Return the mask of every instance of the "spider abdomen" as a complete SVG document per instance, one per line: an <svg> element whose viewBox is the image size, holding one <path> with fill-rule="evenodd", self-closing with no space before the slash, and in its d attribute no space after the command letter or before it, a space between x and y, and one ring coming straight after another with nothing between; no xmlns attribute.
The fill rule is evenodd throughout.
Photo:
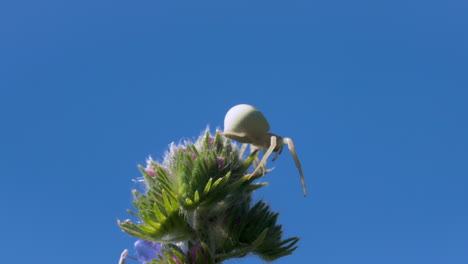
<svg viewBox="0 0 468 264"><path fill-rule="evenodd" d="M245 104L241 104L233 107L228 111L225 117L224 122L224 133L228 134L229 132L239 133L247 135L252 139L261 141L266 135L270 128L269 123L261 112L253 106ZM245 143L253 143L251 142L242 142ZM235 139L240 142L243 141Z"/></svg>

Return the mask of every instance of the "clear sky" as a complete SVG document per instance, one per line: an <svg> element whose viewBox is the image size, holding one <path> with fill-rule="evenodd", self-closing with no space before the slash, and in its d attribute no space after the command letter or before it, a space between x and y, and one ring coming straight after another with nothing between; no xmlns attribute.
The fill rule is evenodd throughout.
<svg viewBox="0 0 468 264"><path fill-rule="evenodd" d="M468 2L464 0L322 1L171 1L161 0L123 1L117 0L45 1L0 1L0 120L1 228L0 248L2 263L44 263L51 264L116 263L122 249L131 247L135 239L120 231L115 221L129 217L125 210L131 208L133 179L140 176L137 166L150 155L159 160L171 142L196 138L206 126L222 127L224 115L231 106L241 103L253 104L266 115L274 133L293 138L305 173L309 195L303 198L297 171L287 150L272 165L276 169L265 178L270 184L255 194L281 213L279 220L288 236L301 236L299 250L275 263L370 263L468 263ZM250 257L233 263L264 263L256 258Z"/></svg>

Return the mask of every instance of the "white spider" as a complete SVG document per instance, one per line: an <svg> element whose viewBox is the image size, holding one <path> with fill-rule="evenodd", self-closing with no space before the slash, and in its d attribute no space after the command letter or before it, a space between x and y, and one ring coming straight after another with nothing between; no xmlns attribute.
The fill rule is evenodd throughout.
<svg viewBox="0 0 468 264"><path fill-rule="evenodd" d="M255 175L260 168L265 168L267 159L275 151L275 155L272 161L276 160L279 154L281 154L284 145L287 145L290 151L300 175L304 196L306 196L306 187L301 165L296 153L292 138L283 137L268 132L270 129L269 123L261 112L253 106L245 104L240 104L231 108L227 113L224 120L224 131L218 133L241 143L251 144L253 149L260 149L264 151L264 155L260 162L251 175Z"/></svg>

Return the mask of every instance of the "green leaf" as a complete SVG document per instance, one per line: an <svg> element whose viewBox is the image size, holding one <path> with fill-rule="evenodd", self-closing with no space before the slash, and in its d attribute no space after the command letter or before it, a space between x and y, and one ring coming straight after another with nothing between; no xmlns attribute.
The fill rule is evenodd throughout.
<svg viewBox="0 0 468 264"><path fill-rule="evenodd" d="M194 204L194 203L190 198L186 198L185 201L186 205L190 206Z"/></svg>
<svg viewBox="0 0 468 264"><path fill-rule="evenodd" d="M166 211L167 212L172 212L173 210L172 204L171 203L166 192L166 191L163 190L162 193L164 203Z"/></svg>
<svg viewBox="0 0 468 264"><path fill-rule="evenodd" d="M265 239L265 237L266 237L269 230L268 228L265 228L262 232L252 244L252 247L257 247L262 244Z"/></svg>
<svg viewBox="0 0 468 264"><path fill-rule="evenodd" d="M203 196L207 195L207 194L210 190L212 184L213 178L210 178L208 181L208 182L205 187L203 191L203 195L202 193Z"/></svg>
<svg viewBox="0 0 468 264"><path fill-rule="evenodd" d="M162 214L157 203L154 203L154 210L156 217L157 218L159 222L163 222L168 218Z"/></svg>
<svg viewBox="0 0 468 264"><path fill-rule="evenodd" d="M202 248L203 246L204 254L204 260L207 260L202 264L216 264L214 260L206 243L202 242L201 243ZM198 255L198 252L197 253Z"/></svg>
<svg viewBox="0 0 468 264"><path fill-rule="evenodd" d="M212 188L215 189L216 189L221 182L222 180L222 178L218 178L220 179L217 179L214 183Z"/></svg>

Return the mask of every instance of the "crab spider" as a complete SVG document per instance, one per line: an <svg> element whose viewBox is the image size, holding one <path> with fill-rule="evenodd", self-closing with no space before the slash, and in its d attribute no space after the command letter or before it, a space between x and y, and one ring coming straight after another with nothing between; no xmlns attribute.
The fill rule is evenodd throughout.
<svg viewBox="0 0 468 264"><path fill-rule="evenodd" d="M306 187L301 165L295 150L293 142L291 138L283 137L268 132L270 128L269 123L261 112L253 106L245 104L240 104L231 108L227 113L224 120L224 131L218 133L233 140L247 144L251 144L253 150L260 149L264 151L264 155L258 165L255 169L251 176L256 174L259 169L265 167L268 157L275 151L275 155L272 161L275 161L283 149L284 145L287 145L294 160L300 175L304 196L306 196Z"/></svg>

